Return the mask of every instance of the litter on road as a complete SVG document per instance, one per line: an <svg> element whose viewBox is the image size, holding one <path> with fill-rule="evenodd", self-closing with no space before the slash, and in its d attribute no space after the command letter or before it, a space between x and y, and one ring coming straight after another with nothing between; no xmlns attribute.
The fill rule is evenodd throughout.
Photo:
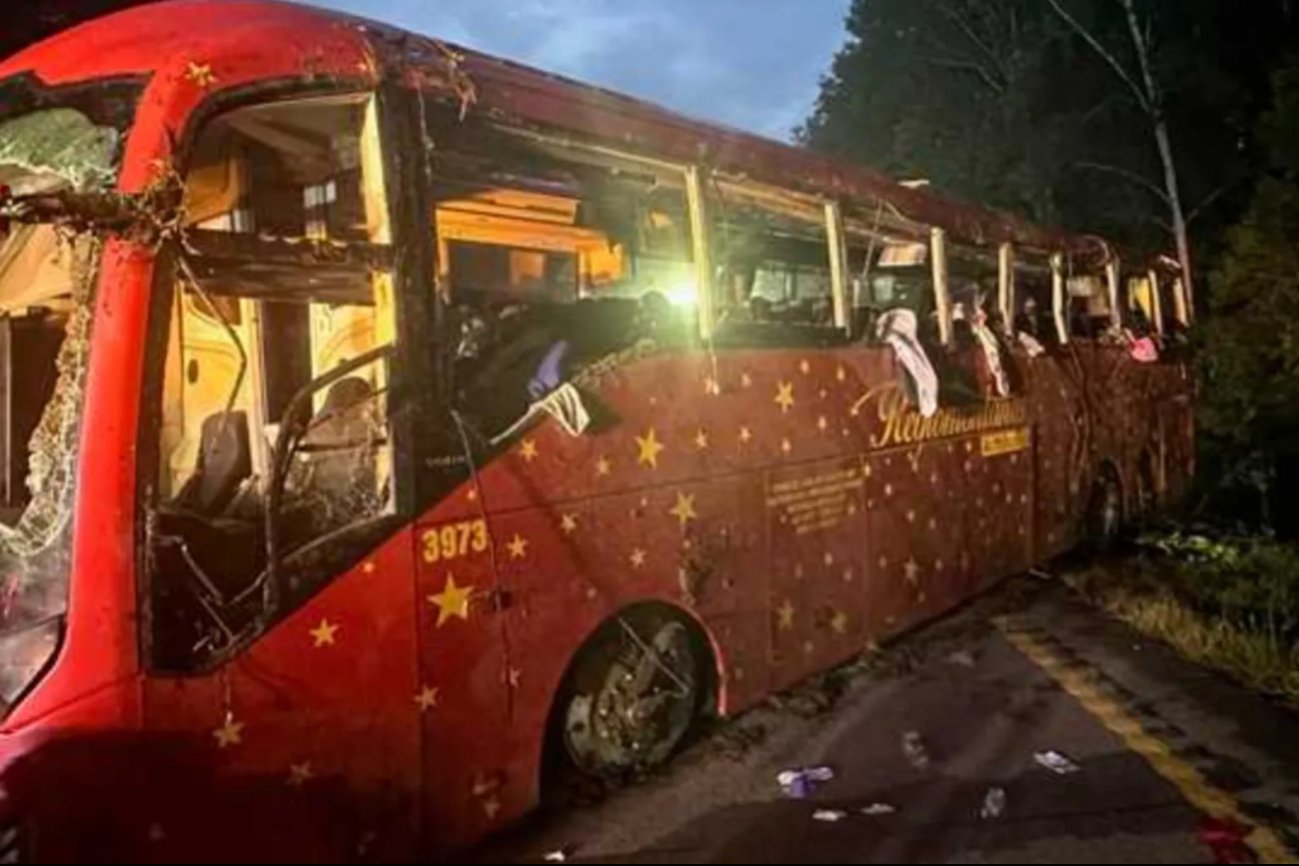
<svg viewBox="0 0 1299 866"><path fill-rule="evenodd" d="M804 799L812 794L819 785L832 780L835 775L833 769L827 766L810 767L783 771L777 775L777 781L786 796L795 799Z"/></svg>
<svg viewBox="0 0 1299 866"><path fill-rule="evenodd" d="M1052 750L1042 752L1035 753L1034 758L1039 765L1059 775L1064 775L1078 772L1081 768L1062 753Z"/></svg>
<svg viewBox="0 0 1299 866"><path fill-rule="evenodd" d="M1005 810L1006 804L1006 793L1004 789L999 787L994 787L987 790L980 814L983 819L989 820L1001 817Z"/></svg>
<svg viewBox="0 0 1299 866"><path fill-rule="evenodd" d="M820 809L813 813L813 819L821 822L836 823L848 817L848 813L840 810Z"/></svg>

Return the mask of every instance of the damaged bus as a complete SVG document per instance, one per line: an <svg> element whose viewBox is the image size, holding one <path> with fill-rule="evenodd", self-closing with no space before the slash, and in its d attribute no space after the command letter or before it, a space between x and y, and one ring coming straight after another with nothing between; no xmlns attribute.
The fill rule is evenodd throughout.
<svg viewBox="0 0 1299 866"><path fill-rule="evenodd" d="M367 21L264 0L174 0L87 23L0 64L0 481L4 510L0 531L0 852L6 860L387 860L457 851L530 811L553 774L619 775L668 760L704 714L734 714L1083 541L1103 541L1181 496L1193 474L1192 388L1180 346L1194 313L1174 265L1123 254L1098 238L1067 236L773 142L689 120L642 102Z"/></svg>

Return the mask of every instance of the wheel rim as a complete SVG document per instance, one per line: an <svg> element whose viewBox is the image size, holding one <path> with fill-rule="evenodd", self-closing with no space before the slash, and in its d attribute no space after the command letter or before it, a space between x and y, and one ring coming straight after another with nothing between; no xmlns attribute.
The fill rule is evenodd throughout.
<svg viewBox="0 0 1299 866"><path fill-rule="evenodd" d="M698 701L697 662L694 643L686 627L678 622L660 623L650 634L637 634L638 640L625 633L618 651L611 653L586 690L576 690L569 699L564 726L565 745L575 765L588 772L604 774L651 766L665 762L686 735L693 721Z"/></svg>

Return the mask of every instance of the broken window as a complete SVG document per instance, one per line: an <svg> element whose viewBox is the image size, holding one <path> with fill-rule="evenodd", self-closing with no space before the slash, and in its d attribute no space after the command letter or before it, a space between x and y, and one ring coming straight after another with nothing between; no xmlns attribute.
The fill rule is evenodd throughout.
<svg viewBox="0 0 1299 866"><path fill-rule="evenodd" d="M0 217L17 221L0 236L0 616L0 710L8 707L46 669L58 647L67 600L74 496L93 303L101 243L90 234L76 235L50 224L29 222L26 201L75 193L100 193L112 186L122 139L117 128L97 124L76 108L50 107L19 114L14 109L37 98L25 89L13 102L0 102L0 187L5 187Z"/></svg>
<svg viewBox="0 0 1299 866"><path fill-rule="evenodd" d="M212 121L197 140L185 192L189 252L179 252L161 290L171 293L164 350L161 354L158 459L151 528L154 663L165 668L191 668L235 646L261 625L362 554L384 533L395 507L389 389L395 332L395 311L375 102L366 96L277 103L236 111Z"/></svg>
<svg viewBox="0 0 1299 866"><path fill-rule="evenodd" d="M433 201L441 287L450 310L453 338L450 350L458 410L488 439L496 438L526 415L528 408L565 383L580 381L583 371L636 347L663 347L686 341L695 324L697 293L682 175L605 153L586 151L534 136L452 116L441 120L436 107L429 108L439 146L435 155Z"/></svg>
<svg viewBox="0 0 1299 866"><path fill-rule="evenodd" d="M835 338L840 332L835 328L833 292L824 206L779 191L716 179L710 196L711 238L718 273L717 338L723 343L769 345L816 343Z"/></svg>

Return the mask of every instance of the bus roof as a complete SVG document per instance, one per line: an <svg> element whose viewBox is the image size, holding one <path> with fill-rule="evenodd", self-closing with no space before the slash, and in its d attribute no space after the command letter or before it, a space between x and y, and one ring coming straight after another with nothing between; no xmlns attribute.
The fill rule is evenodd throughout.
<svg viewBox="0 0 1299 866"><path fill-rule="evenodd" d="M1101 239L1041 228L1003 212L901 184L872 169L831 159L812 151L690 118L644 101L530 67L344 14L272 0L168 0L129 9L73 28L0 63L0 78L29 71L50 85L128 75L152 76L140 110L180 113L219 91L270 80L331 78L374 86L387 71L427 89L445 90L447 98L464 98L466 81L472 86L474 109L512 123L679 163L701 162L721 171L812 195L830 197L872 209L883 208L913 224L942 227L954 242L990 250L1007 241L1041 254L1060 251L1099 265L1108 249ZM185 98L175 94L197 86L205 91Z"/></svg>

